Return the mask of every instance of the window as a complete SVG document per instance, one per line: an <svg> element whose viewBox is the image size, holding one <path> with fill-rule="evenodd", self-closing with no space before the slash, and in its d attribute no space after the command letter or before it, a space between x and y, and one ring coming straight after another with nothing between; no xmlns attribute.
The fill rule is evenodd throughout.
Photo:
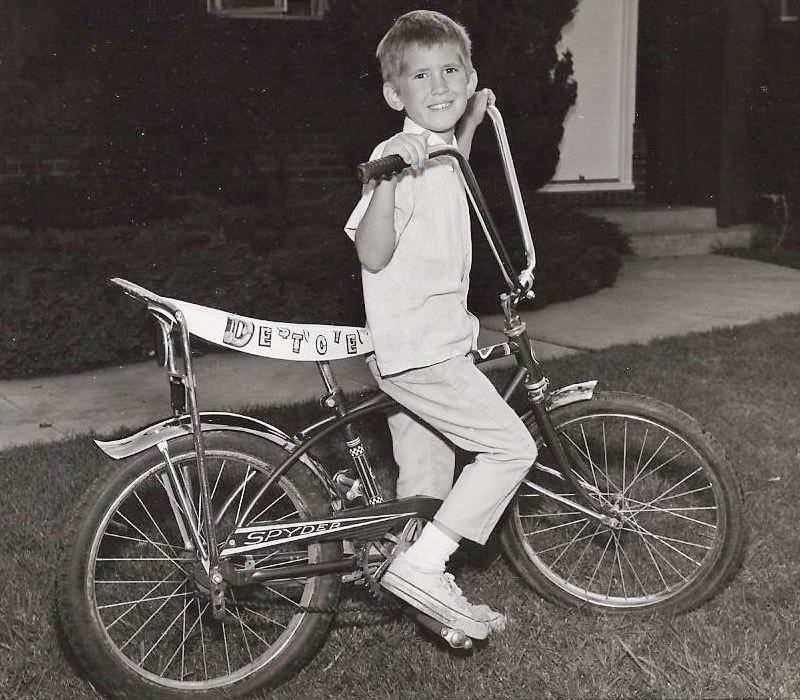
<svg viewBox="0 0 800 700"><path fill-rule="evenodd" d="M785 22L795 22L800 21L800 0L781 0L781 20Z"/></svg>
<svg viewBox="0 0 800 700"><path fill-rule="evenodd" d="M324 16L329 0L207 0L207 9L210 14L226 17L257 19L320 19Z"/></svg>

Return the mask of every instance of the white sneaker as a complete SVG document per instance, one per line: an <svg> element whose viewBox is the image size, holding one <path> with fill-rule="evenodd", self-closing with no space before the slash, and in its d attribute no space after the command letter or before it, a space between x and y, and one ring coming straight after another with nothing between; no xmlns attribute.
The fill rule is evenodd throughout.
<svg viewBox="0 0 800 700"><path fill-rule="evenodd" d="M485 604L473 605L473 609L476 613L477 617L488 625L492 633L497 632L502 632L506 629L507 623L507 617L503 614L494 610L489 606Z"/></svg>
<svg viewBox="0 0 800 700"><path fill-rule="evenodd" d="M394 594L414 607L447 626L461 630L470 637L477 639L484 639L488 636L490 629L489 623L480 618L484 614L468 602L450 574L443 571L426 571L407 561L405 556L402 555L395 559L381 580L381 585L388 591Z"/></svg>

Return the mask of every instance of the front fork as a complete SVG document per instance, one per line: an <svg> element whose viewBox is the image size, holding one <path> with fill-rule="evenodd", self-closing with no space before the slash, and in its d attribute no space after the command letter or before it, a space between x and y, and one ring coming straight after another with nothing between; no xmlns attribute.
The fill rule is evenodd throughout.
<svg viewBox="0 0 800 700"><path fill-rule="evenodd" d="M548 387L549 383L535 357L529 337L526 332L526 324L520 318L516 310L516 296L509 294L502 294L501 299L505 320L504 331L514 349L518 364L526 372L524 381L529 405L545 443L549 448L561 475L574 490L578 501L575 505L583 512L613 528L618 528L620 523L611 510L590 496L576 473L580 471L579 465L574 465L567 456L553 424L547 405ZM558 496L547 491L546 495L561 500Z"/></svg>

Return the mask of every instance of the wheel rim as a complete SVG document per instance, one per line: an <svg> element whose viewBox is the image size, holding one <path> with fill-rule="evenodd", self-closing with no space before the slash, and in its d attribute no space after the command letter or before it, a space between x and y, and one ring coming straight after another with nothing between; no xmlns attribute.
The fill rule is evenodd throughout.
<svg viewBox="0 0 800 700"><path fill-rule="evenodd" d="M670 601L703 576L717 559L725 534L725 507L720 484L705 458L675 431L659 422L630 414L610 412L581 416L556 427L569 457L582 465L584 486L591 496L611 510L623 525L615 530L534 491L534 483L574 499L574 492L561 477L554 476L555 465L546 448L542 450L536 466L520 488L512 508L513 524L531 562L550 582L578 600L605 608L638 608Z"/></svg>
<svg viewBox="0 0 800 700"><path fill-rule="evenodd" d="M87 590L93 615L111 651L126 667L160 685L185 690L221 687L240 681L272 663L296 634L309 613L300 609L311 604L319 584L319 578L272 581L225 591L228 615L225 621L214 620L208 596L208 580L195 554L185 548L183 535L175 513L182 511L172 496L164 463L155 465L125 487L107 511L91 546L87 580ZM221 545L245 512L244 524L306 515L300 495L285 478L263 491L270 467L249 457L222 451L207 451L206 459L219 540ZM235 568L269 568L287 560L316 562L320 560L320 546L311 544L300 550L275 550L269 557L240 559L232 562ZM195 513L200 512L194 452L171 457L181 482L188 487Z"/></svg>

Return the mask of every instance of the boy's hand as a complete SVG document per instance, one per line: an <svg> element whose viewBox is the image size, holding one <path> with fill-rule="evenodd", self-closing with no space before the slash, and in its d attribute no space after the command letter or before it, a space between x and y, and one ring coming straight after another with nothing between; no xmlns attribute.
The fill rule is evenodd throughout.
<svg viewBox="0 0 800 700"><path fill-rule="evenodd" d="M464 114L462 118L462 123L464 126L469 125L475 128L483 122L488 107L494 105L496 98L494 92L489 88L485 88L475 92L469 100Z"/></svg>
<svg viewBox="0 0 800 700"><path fill-rule="evenodd" d="M382 153L382 157L397 154L413 169L420 169L428 158L428 138L430 135L430 131L425 131L421 134L403 133L398 134L387 143Z"/></svg>

